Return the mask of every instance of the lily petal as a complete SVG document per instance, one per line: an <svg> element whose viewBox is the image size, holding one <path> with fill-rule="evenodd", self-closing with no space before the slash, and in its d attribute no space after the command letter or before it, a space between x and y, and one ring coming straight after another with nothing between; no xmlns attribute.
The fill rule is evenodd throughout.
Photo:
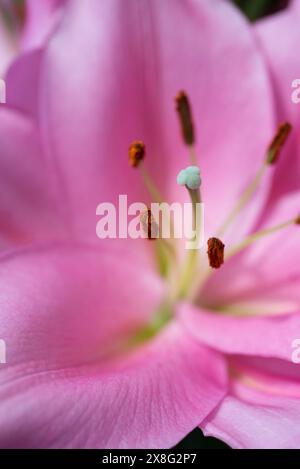
<svg viewBox="0 0 300 469"><path fill-rule="evenodd" d="M22 35L22 50L24 51L38 48L43 45L57 24L62 13L62 9L67 0L45 0L41 1L37 0L26 0L26 21L25 28Z"/></svg>
<svg viewBox="0 0 300 469"><path fill-rule="evenodd" d="M289 120L294 125L294 131L283 153L276 170L277 175L274 181L274 193L279 195L287 191L294 190L299 187L300 171L300 158L299 137L300 119L298 105L293 102L292 95L295 90L292 86L293 81L300 78L299 74L300 60L295 52L297 51L300 39L299 25L300 15L300 6L298 1L292 1L290 7L277 14L266 18L259 21L255 24L254 29L258 37L260 46L269 67L276 103L277 118L278 122Z"/></svg>
<svg viewBox="0 0 300 469"><path fill-rule="evenodd" d="M266 147L273 132L272 101L267 74L255 43L250 27L240 14L226 2L213 0L199 2L192 0L184 2L176 0L131 1L114 0L107 2L74 0L68 4L65 17L46 50L42 76L42 128L51 153L55 154L68 191L71 210L83 207L83 214L93 213L97 203L105 198L115 202L119 193L128 193L131 199L145 197L138 174L127 166L127 150L131 141L137 138L144 140L147 146L147 165L160 186L172 200L186 200L184 190L181 196L176 183L176 175L188 162L188 153L182 142L173 101L178 89L184 89L189 93L199 134L198 148L203 178L203 191L207 208L207 226L211 232L221 223L238 196L261 165ZM248 212L249 221L244 220L243 227L247 228L261 207L269 187L266 182ZM90 225L82 216L80 221L74 217L84 231ZM222 193L222 205L218 202Z"/></svg>
<svg viewBox="0 0 300 469"><path fill-rule="evenodd" d="M7 104L12 107L37 118L39 104L40 86L40 74L42 63L42 51L48 40L51 34L57 26L62 16L64 10L65 0L27 0L26 5L26 19L19 42L19 53L11 65L6 74L7 89Z"/></svg>
<svg viewBox="0 0 300 469"><path fill-rule="evenodd" d="M207 283L201 295L204 299L205 303L213 308L237 314L259 314L263 315L296 312L300 310L299 269L295 256L299 249L299 225L291 223L291 225L276 232L263 237L257 240L242 252L229 259L218 272L213 273ZM288 193L273 208L266 213L258 230L271 228L294 219L298 216L300 204L300 191ZM225 249L229 252L233 245L227 245Z"/></svg>
<svg viewBox="0 0 300 469"><path fill-rule="evenodd" d="M45 240L52 236L56 238L62 234L65 228L62 222L63 218L58 216L59 212L53 193L53 187L51 183L51 173L47 172L39 139L35 126L30 119L8 108L0 107L0 178L1 188L0 213L0 232L1 246L32 242L41 238Z"/></svg>
<svg viewBox="0 0 300 469"><path fill-rule="evenodd" d="M296 313L264 317L250 317L210 312L188 305L182 305L178 310L181 319L185 325L188 331L202 343L215 349L228 354L237 354L249 356L255 356L274 357L287 360L291 360L292 348L292 343L295 338L296 331L300 331L300 312Z"/></svg>
<svg viewBox="0 0 300 469"><path fill-rule="evenodd" d="M89 448L168 447L174 445L205 418L224 396L226 389L226 368L221 356L195 343L175 320L152 340L130 351L126 351L125 340L151 317L161 300L164 290L158 278L120 251L84 246L54 246L21 252L3 257L0 264L1 292L1 335L7 343L7 365L3 365L0 378L0 446L8 448Z"/></svg>
<svg viewBox="0 0 300 469"><path fill-rule="evenodd" d="M243 253L228 261L219 272L213 274L198 299L199 306L182 305L178 310L190 332L194 333L201 342L230 354L235 353L280 358L290 360L291 352L291 344L295 337L295 331L300 330L300 316L299 267L295 259L295 254L298 250L299 240L299 224L291 226L258 241ZM284 197L265 221L263 228L278 224L296 217L299 212L300 202L300 192Z"/></svg>
<svg viewBox="0 0 300 469"><path fill-rule="evenodd" d="M224 399L218 408L206 420L201 426L205 434L217 437L228 443L232 448L263 449L298 449L300 444L299 417L299 403L300 389L299 370L297 378L278 377L265 374L252 373L248 368L232 376L230 394ZM294 365L294 372L298 366ZM284 369L288 368L285 362Z"/></svg>
<svg viewBox="0 0 300 469"><path fill-rule="evenodd" d="M37 49L37 50L25 52L18 56L11 65L6 74L6 86L7 98L6 96L7 105L13 109L26 114L36 121L38 119L39 101L40 72L42 57L42 49Z"/></svg>

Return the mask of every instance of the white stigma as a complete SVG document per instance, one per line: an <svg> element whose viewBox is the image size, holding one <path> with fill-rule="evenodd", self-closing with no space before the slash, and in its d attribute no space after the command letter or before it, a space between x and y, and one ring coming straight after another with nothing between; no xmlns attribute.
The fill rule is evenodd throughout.
<svg viewBox="0 0 300 469"><path fill-rule="evenodd" d="M200 170L198 166L190 166L185 169L179 172L178 176L177 177L177 181L178 185L185 186L189 189L192 190L197 190L200 188L201 184Z"/></svg>

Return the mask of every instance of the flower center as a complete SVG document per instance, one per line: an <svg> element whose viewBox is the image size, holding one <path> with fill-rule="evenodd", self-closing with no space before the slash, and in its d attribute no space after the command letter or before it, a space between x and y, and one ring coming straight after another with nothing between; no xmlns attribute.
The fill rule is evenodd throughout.
<svg viewBox="0 0 300 469"><path fill-rule="evenodd" d="M227 248L222 241L223 235L236 218L249 202L256 191L268 169L278 161L282 149L291 131L291 124L283 123L279 127L266 152L266 156L256 174L217 231L215 237L210 238L207 243L208 265L201 268L200 261L199 248L188 249L182 262L178 262L176 238L164 239L160 231L159 224L149 209L141 215L141 224L148 239L153 241L154 246L159 265L168 266L164 269L158 269L168 283L168 294L156 313L151 324L139 334L137 338L143 340L157 332L167 322L172 318L175 305L178 300L186 299L194 301L208 279L215 269L219 269L228 259L234 256L253 243L258 241L264 237L269 236L293 224L300 224L300 215L298 214L292 219L275 226L254 233L247 237L240 243ZM202 203L201 191L201 178L195 150L195 132L190 103L186 93L180 90L175 99L183 140L188 150L191 165L181 171L177 177L177 183L188 191L192 206L192 225L195 241L199 235L201 230L197 216L197 206ZM129 163L134 168L138 168L145 185L153 201L162 204L164 200L162 195L144 165L146 150L145 144L140 141L134 141L129 148ZM173 221L169 218L168 222L172 225Z"/></svg>

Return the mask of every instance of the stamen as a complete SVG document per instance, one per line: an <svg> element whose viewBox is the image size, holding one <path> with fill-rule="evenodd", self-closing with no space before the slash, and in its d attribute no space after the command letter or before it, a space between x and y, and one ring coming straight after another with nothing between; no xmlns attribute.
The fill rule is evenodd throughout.
<svg viewBox="0 0 300 469"><path fill-rule="evenodd" d="M282 124L281 124L278 129L268 149L267 156L267 163L270 165L275 164L278 160L281 151L292 129L292 127L290 123L286 122Z"/></svg>
<svg viewBox="0 0 300 469"><path fill-rule="evenodd" d="M231 223L234 221L237 216L241 211L247 204L251 199L258 187L268 167L276 163L283 146L287 140L292 128L291 124L286 122L280 126L267 150L267 156L261 167L242 195L237 203L218 231L217 232L217 236L222 236Z"/></svg>
<svg viewBox="0 0 300 469"><path fill-rule="evenodd" d="M243 250L255 242L267 236L275 233L295 224L300 226L300 216L297 217L273 227L264 229L256 232L245 239L241 243L234 246L229 250L226 256L226 260L241 252Z"/></svg>
<svg viewBox="0 0 300 469"><path fill-rule="evenodd" d="M221 240L217 238L214 237L209 239L207 243L208 247L208 251L207 252L210 266L215 269L219 269L224 262L224 252L225 246Z"/></svg>
<svg viewBox="0 0 300 469"><path fill-rule="evenodd" d="M159 236L159 228L157 223L150 209L148 209L140 215L140 219L143 230L147 236L148 239L151 240L157 239Z"/></svg>
<svg viewBox="0 0 300 469"><path fill-rule="evenodd" d="M141 161L144 159L145 155L145 144L141 141L135 141L130 145L129 150L129 162L132 167L138 167Z"/></svg>
<svg viewBox="0 0 300 469"><path fill-rule="evenodd" d="M180 91L175 98L176 105L176 109L178 113L181 126L182 133L183 139L186 144L190 150L190 156L191 162L195 165L197 160L194 146L195 142L195 135L193 122L191 108L189 100L187 95L184 91Z"/></svg>
<svg viewBox="0 0 300 469"><path fill-rule="evenodd" d="M190 146L194 144L195 140L191 109L188 97L184 91L180 91L177 95L175 99L176 103L176 109L179 115L182 131L183 138L186 144Z"/></svg>
<svg viewBox="0 0 300 469"><path fill-rule="evenodd" d="M156 186L148 172L144 166L143 161L146 155L146 148L144 142L136 140L132 143L129 148L129 162L131 166L135 168L137 167L139 168L145 184L150 195L154 201L159 203L163 202L163 198L160 192Z"/></svg>
<svg viewBox="0 0 300 469"><path fill-rule="evenodd" d="M167 276L170 262L169 261L175 265L175 269L177 272L176 257L176 250L174 244L176 240L166 240L160 237L159 226L158 226L150 210L148 210L145 214L141 216L141 223L143 228L149 239L161 238L155 244L155 252L159 271L163 277ZM145 167L143 161L146 154L146 149L145 144L141 141L134 141L129 148L129 158L130 164L134 167L138 167L142 176L145 185L153 201L160 204L164 201L163 197ZM169 219L172 232L173 232L173 220Z"/></svg>
<svg viewBox="0 0 300 469"><path fill-rule="evenodd" d="M146 235L148 240L156 240L155 247L159 270L162 276L166 276L168 273L169 262L171 262L173 270L174 271L170 273L174 276L177 275L177 258L176 251L172 243L168 239L164 239L161 235L161 231L159 225L155 219L152 213L150 208L141 213L140 218L141 227Z"/></svg>
<svg viewBox="0 0 300 469"><path fill-rule="evenodd" d="M253 234L248 237L242 242L226 251L224 257L226 261L243 250L256 241L264 237L280 231L286 228L295 224L300 226L300 214L298 216L288 221L271 228L264 229ZM192 303L195 301L198 295L200 290L210 277L213 272L208 269L203 269L199 274L194 283L193 288L189 295L189 299ZM209 245L208 248L208 252L215 242L215 241L208 240ZM209 259L211 267L214 267L211 264L211 257L209 254ZM211 238L214 240L217 238Z"/></svg>

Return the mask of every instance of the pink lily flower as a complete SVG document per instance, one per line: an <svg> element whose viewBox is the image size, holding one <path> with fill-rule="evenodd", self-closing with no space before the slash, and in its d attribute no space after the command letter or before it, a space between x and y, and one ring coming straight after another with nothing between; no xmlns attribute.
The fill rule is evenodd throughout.
<svg viewBox="0 0 300 469"><path fill-rule="evenodd" d="M1 226L0 295L1 312L0 337L7 342L7 365L0 365L0 446L7 448L79 448L172 447L196 426L236 447L298 447L300 436L297 431L299 392L299 371L291 361L291 344L300 328L297 254L300 193L290 184L274 195L274 181L281 166L266 164L266 150L278 124L272 86L263 54L247 21L227 2L220 0L175 0L127 1L69 0L63 7L58 25L43 46L22 54L8 72L9 99L7 107L0 107L0 175L3 193L0 203ZM205 233L211 239L239 201L239 209L220 235L225 245L225 264L216 272L208 267L205 251L196 265L192 263L181 281L170 289L172 277L158 273L153 252L157 241L137 240L97 240L95 233L96 207L101 201L117 202L119 194L127 194L129 201L151 202L138 169L129 168L126 154L129 144L137 138L147 143L145 166L167 201L189 201L187 191L176 183L177 174L188 165L188 152L181 136L173 101L179 89L188 90L198 143L191 149L197 153L202 178L201 193L205 208ZM241 195L263 164L264 172L248 200ZM288 172L282 167L283 180Z"/></svg>

